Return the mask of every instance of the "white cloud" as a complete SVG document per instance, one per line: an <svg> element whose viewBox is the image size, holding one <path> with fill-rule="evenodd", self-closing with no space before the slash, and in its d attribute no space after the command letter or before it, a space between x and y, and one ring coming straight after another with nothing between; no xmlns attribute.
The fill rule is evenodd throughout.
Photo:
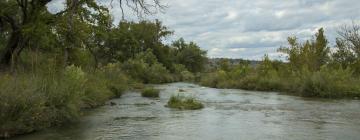
<svg viewBox="0 0 360 140"><path fill-rule="evenodd" d="M226 57L256 59L261 59L267 53L271 58L275 58L280 54L275 51L280 45L286 45L286 38L292 35L296 35L302 40L310 38L317 29L324 27L329 40L333 43L336 32L338 26L346 23L350 24L352 20L360 21L360 0L257 0L205 0L191 0L187 1L181 0L163 0L161 1L169 6L164 13L148 17L151 19L159 18L164 24L176 32L172 39L179 37L183 37L187 40L198 42L199 46L208 51L209 57ZM111 10L116 22L120 20L121 16L121 11L115 2L114 6ZM135 15L131 14L127 14L126 19L134 19Z"/></svg>
<svg viewBox="0 0 360 140"><path fill-rule="evenodd" d="M236 18L237 17L237 13L234 11L230 11L226 14L228 15L224 18L227 19L232 20Z"/></svg>

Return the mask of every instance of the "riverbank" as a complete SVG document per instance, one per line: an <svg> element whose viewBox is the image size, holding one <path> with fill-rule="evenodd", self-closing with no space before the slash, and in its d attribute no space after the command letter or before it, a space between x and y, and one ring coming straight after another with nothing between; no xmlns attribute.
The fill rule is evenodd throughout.
<svg viewBox="0 0 360 140"><path fill-rule="evenodd" d="M281 92L292 95L305 97L324 98L328 98L339 99L343 98L358 99L360 96L360 81L358 77L353 75L349 70L333 70L325 68L317 72L310 73L294 74L290 74L282 75L281 72L273 71L270 72L265 75L260 74L258 69L254 68L247 70L246 74L241 74L241 69L236 69L227 72L222 70L217 71L211 73L203 74L199 84L204 86L216 88L233 89L241 89L261 91L274 91Z"/></svg>
<svg viewBox="0 0 360 140"><path fill-rule="evenodd" d="M0 108L1 112L0 119L0 138L6 138L21 134L29 133L46 128L72 122L76 122L82 115L83 110L97 107L102 105L110 99L120 97L124 91L133 88L129 85L137 84L130 80L122 73L110 68L105 68L101 71L89 72L84 72L80 67L71 66L66 68L63 72L55 73L30 74L28 73L2 74L0 78Z"/></svg>
<svg viewBox="0 0 360 140"><path fill-rule="evenodd" d="M249 140L262 139L285 139L289 138L301 140L302 139L339 139L356 140L360 131L359 115L360 103L358 100L339 100L306 98L284 95L274 92L263 92L232 89L219 89L203 87L198 85L186 83L173 83L169 84L155 85L153 87L160 90L160 98L150 98L142 97L140 92L125 92L121 98L114 99L106 103L106 105L89 111L78 123L68 124L62 127L57 127L43 130L32 134L16 137L9 140L43 140L56 139L97 140L101 139L114 140L122 139L126 140L147 139L169 139L173 140L192 139L225 139L230 140L245 139ZM179 94L189 96L193 96L200 100L204 105L203 110L180 110L165 107L171 96ZM112 106L110 102L117 104ZM182 92L178 91L182 88Z"/></svg>

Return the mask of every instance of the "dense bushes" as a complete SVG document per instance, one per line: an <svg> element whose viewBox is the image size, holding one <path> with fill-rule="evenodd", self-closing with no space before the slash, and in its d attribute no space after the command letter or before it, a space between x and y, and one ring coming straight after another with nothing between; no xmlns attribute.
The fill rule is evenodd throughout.
<svg viewBox="0 0 360 140"><path fill-rule="evenodd" d="M20 70L11 74L1 74L0 79L0 107L1 111L0 120L0 137L6 137L38 130L49 126L58 125L71 121L77 120L81 114L81 109L95 107L103 104L112 97L120 97L125 90L129 89L129 85L140 85L137 83L160 83L169 82L177 80L190 80L194 78L193 74L185 68L180 68L180 72L172 73L160 63L156 59L151 50L149 50L138 54L132 59L130 59L123 63L109 63L104 66L92 69L88 67L85 71L79 67L72 65L62 69L58 63L46 62L50 65L41 65L36 64L36 69L32 70L34 72L21 72ZM153 89L145 89L143 95L147 97L158 97L160 91ZM23 65L22 69L28 69L28 65Z"/></svg>
<svg viewBox="0 0 360 140"><path fill-rule="evenodd" d="M0 137L6 137L18 134L29 132L53 125L59 125L65 122L77 120L81 113L80 109L84 108L97 106L102 104L111 97L118 96L127 88L126 86L127 82L125 77L111 68L105 67L94 75L84 72L81 68L73 66L68 66L63 72L49 75L18 73L15 75L2 74L0 78L0 108L1 112L0 119Z"/></svg>
<svg viewBox="0 0 360 140"><path fill-rule="evenodd" d="M360 84L358 84L360 81L358 78L352 76L352 71L349 69L338 69L336 70L323 67L320 71L313 73L312 72L309 76L303 77L301 84L299 85L301 93L306 96L310 96L329 97L329 98L336 97L359 97L360 95Z"/></svg>
<svg viewBox="0 0 360 140"><path fill-rule="evenodd" d="M122 69L133 78L139 81L139 82L148 83L163 83L168 82L175 81L174 76L168 71L166 67L165 67L160 63L158 61L155 56L152 52L150 48L147 51L137 54L135 58L134 59L130 59L127 61L122 65Z"/></svg>
<svg viewBox="0 0 360 140"><path fill-rule="evenodd" d="M94 70L96 71L88 72L87 74L87 78L85 92L85 98L83 99L85 104L85 107L92 107L104 104L109 98L116 97L120 97L123 93L123 92L129 88L129 83L130 85L133 81L126 76L125 75L120 68L119 64L108 64L107 66Z"/></svg>
<svg viewBox="0 0 360 140"><path fill-rule="evenodd" d="M303 96L318 97L334 98L341 97L360 97L360 78L353 75L353 72L349 69L334 69L329 67L323 66L319 71L315 72L311 72L304 70L294 73L287 75L282 75L278 73L287 73L285 69L278 71L271 70L270 72L265 75L261 75L258 68L251 68L254 70L247 72L246 76L242 76L233 71L243 71L238 68L232 70L228 72L221 70L215 72L204 74L202 75L201 84L207 86L221 88L237 88L253 90L272 91L284 91L289 93Z"/></svg>

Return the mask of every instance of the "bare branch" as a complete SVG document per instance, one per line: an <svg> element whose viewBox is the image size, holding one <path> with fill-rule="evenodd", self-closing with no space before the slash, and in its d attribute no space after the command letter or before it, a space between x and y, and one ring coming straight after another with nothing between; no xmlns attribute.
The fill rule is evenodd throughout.
<svg viewBox="0 0 360 140"><path fill-rule="evenodd" d="M346 25L342 26L338 32L338 33L347 44L351 45L351 48L354 49L352 50L358 54L356 55L360 55L360 25L357 24L353 22L351 26Z"/></svg>
<svg viewBox="0 0 360 140"><path fill-rule="evenodd" d="M119 4L122 14L122 18L124 21L125 15L124 9L128 8L134 12L140 18L141 18L145 15L150 15L155 14L159 12L163 12L163 11L166 7L166 6L161 4L160 0L118 0ZM110 2L111 8L113 0L111 0Z"/></svg>

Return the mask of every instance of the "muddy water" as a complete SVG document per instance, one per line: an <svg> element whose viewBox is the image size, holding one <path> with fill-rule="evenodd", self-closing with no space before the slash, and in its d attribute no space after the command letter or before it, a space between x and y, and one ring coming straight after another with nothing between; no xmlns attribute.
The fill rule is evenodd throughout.
<svg viewBox="0 0 360 140"><path fill-rule="evenodd" d="M174 83L172 84L161 85L155 86L161 90L160 99L150 99L141 97L140 93L133 92L129 92L119 99L112 100L116 105L107 105L91 111L78 123L69 125L59 128L54 128L24 136L17 137L13 140L123 140L152 140L175 140L202 139L206 140L273 139L300 139L304 140L311 139L323 140L336 139L360 139L360 101L350 100L331 100L309 99L278 94L271 92L257 92L240 90L218 89L208 88L186 83ZM182 111L171 109L164 107L167 101L172 94L184 94L197 97L204 103L205 108L201 110L191 111ZM186 92L179 92L179 89L184 89Z"/></svg>

